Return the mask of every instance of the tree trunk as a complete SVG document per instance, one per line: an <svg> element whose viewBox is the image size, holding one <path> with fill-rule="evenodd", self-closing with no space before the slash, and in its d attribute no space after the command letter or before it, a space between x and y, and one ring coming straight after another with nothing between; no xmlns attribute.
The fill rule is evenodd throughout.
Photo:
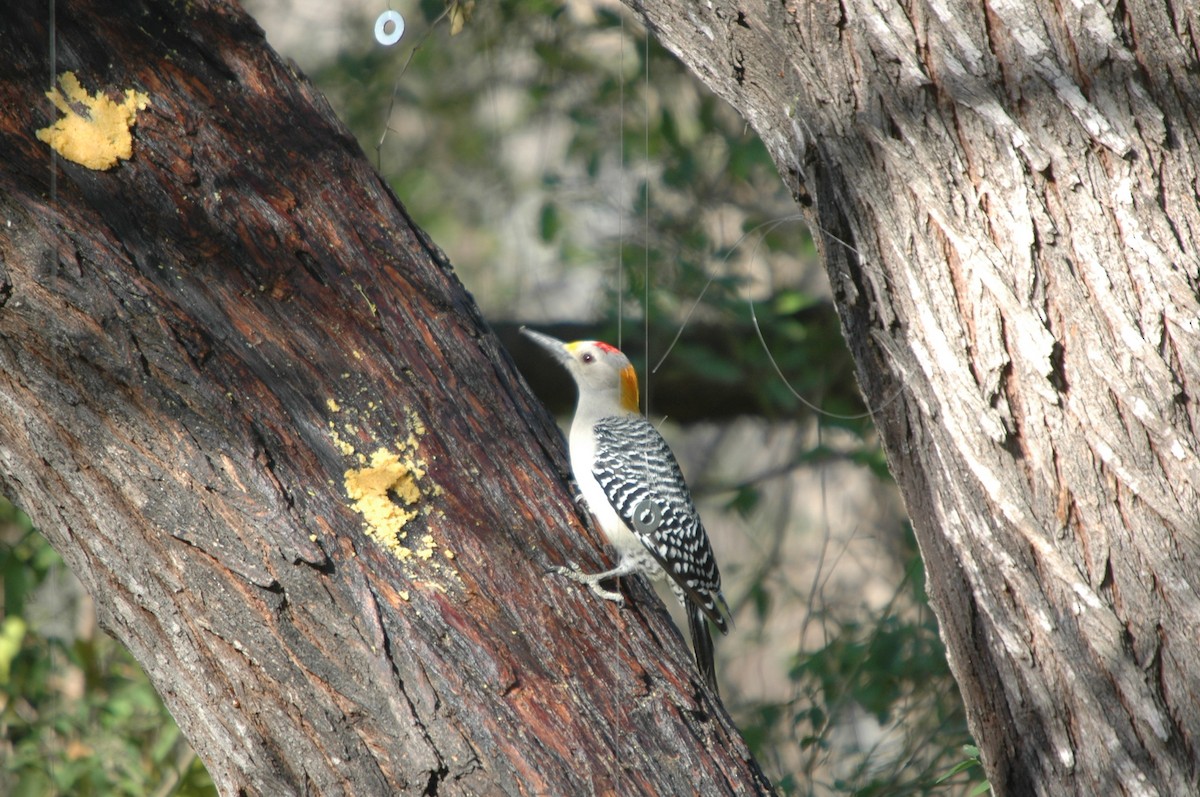
<svg viewBox="0 0 1200 797"><path fill-rule="evenodd" d="M821 239L842 322L927 563L929 587L989 779L1000 795L1175 795L1196 793L1200 743L1200 600L1197 596L1200 348L1198 167L1200 150L1199 8L1194 3L888 2L629 0L661 39L756 128Z"/></svg>
<svg viewBox="0 0 1200 797"><path fill-rule="evenodd" d="M765 793L770 789L718 701L705 691L678 632L644 586L624 611L544 572L570 558L596 567L597 539L583 530L566 487L562 436L522 383L438 249L412 223L323 100L264 44L261 30L233 4L80 1L55 4L8 3L0 36L0 464L0 489L26 509L94 596L103 622L139 659L224 794L503 794ZM58 109L45 99L52 66L58 83Z"/></svg>

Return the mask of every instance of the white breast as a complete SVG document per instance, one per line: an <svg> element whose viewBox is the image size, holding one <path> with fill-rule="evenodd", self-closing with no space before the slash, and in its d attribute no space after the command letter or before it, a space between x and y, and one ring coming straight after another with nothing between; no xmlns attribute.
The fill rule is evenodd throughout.
<svg viewBox="0 0 1200 797"><path fill-rule="evenodd" d="M589 510L595 517L602 532L621 558L628 556L646 557L648 553L638 538L620 518L591 472L595 449L595 440L590 422L582 429L579 424L573 424L570 432L569 447L572 470Z"/></svg>

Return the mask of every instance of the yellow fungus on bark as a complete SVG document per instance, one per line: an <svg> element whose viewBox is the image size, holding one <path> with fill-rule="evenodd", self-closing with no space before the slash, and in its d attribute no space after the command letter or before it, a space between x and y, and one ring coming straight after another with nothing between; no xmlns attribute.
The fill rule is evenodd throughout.
<svg viewBox="0 0 1200 797"><path fill-rule="evenodd" d="M401 542L407 535L404 526L417 515L416 505L422 496L416 481L424 476L424 470L414 462L402 460L399 454L382 447L373 453L368 466L344 471L345 487L355 509L362 514L367 525L368 534L403 561L413 555L413 551Z"/></svg>
<svg viewBox="0 0 1200 797"><path fill-rule="evenodd" d="M359 467L347 469L343 474L344 486L352 508L363 516L366 534L400 560L414 566L420 565L444 575L457 576L452 566L446 566L434 556L441 547L432 533L425 533L425 522L418 525L422 530L419 541L408 524L418 518L445 517L444 513L434 509L429 500L442 494L442 488L427 478L426 463L421 457L419 436L427 429L415 412L408 412L410 433L406 439L397 441L393 448L379 447L367 458L349 442L359 436L358 409L344 406L330 397L324 406L332 413L346 412L355 422L344 423L327 420L331 440L343 455L357 459ZM339 433L340 424L351 439L344 439ZM443 550L446 560L453 560L453 553Z"/></svg>
<svg viewBox="0 0 1200 797"><path fill-rule="evenodd" d="M101 92L93 96L84 89L73 72L68 71L59 76L59 85L45 94L64 116L51 125L36 132L37 138L48 144L65 159L95 170L105 170L132 156L132 138L130 130L136 122L137 111L145 108L149 102L148 95L129 89L125 91L123 101L115 102Z"/></svg>

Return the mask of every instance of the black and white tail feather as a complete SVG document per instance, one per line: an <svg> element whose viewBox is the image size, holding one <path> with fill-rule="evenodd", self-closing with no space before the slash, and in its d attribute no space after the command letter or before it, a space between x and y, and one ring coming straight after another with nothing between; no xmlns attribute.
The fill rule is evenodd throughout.
<svg viewBox="0 0 1200 797"><path fill-rule="evenodd" d="M669 580L686 613L697 666L711 689L717 693L713 643L708 621L712 621L723 634L728 632L729 609L721 590L720 574L710 543L676 460L662 436L648 420L640 416L620 416L602 419L595 424L596 456L592 473L620 518L634 533Z"/></svg>

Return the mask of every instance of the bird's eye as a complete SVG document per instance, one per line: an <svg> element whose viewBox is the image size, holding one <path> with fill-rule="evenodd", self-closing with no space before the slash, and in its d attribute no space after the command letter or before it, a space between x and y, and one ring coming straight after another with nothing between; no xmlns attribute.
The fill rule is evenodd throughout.
<svg viewBox="0 0 1200 797"><path fill-rule="evenodd" d="M595 359L593 354L589 353L585 353L582 357L582 361L586 364L592 363Z"/></svg>

